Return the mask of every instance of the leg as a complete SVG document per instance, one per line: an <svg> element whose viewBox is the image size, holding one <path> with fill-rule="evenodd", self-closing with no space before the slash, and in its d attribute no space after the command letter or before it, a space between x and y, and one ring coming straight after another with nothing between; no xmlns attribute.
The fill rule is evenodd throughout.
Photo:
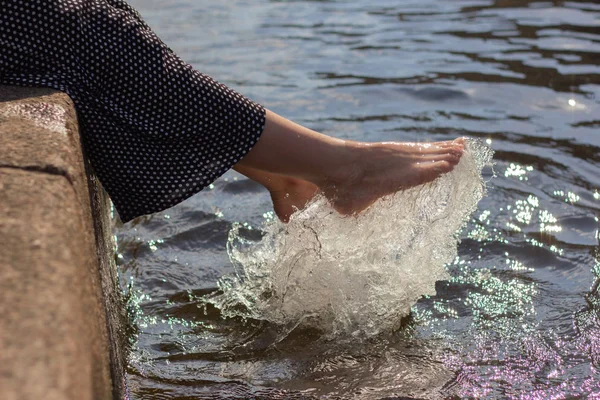
<svg viewBox="0 0 600 400"><path fill-rule="evenodd" d="M305 189L297 191L300 205L314 187L299 182L306 182L320 189L340 213L349 214L360 212L381 196L435 179L440 174L451 170L458 161L464 147L460 141L429 144L393 143L361 143L335 139L300 126L270 112L186 64L167 47L123 0L50 0L43 3L44 12L39 12L40 2L31 0L3 0L0 18L0 83L53 87L67 92L76 104L84 145L93 166L124 222L137 216L166 209L196 193L233 166L252 169L285 176ZM285 193L273 187L272 193ZM283 204L276 195L276 206ZM283 218L290 213L282 209Z"/></svg>
<svg viewBox="0 0 600 400"><path fill-rule="evenodd" d="M303 127L267 110L265 128L258 142L250 152L236 165L236 169L249 168L294 178L312 183L322 191L338 212L346 215L357 213L368 207L379 198L394 192L431 181L444 173L451 171L458 162L464 148L463 140L431 143L399 143L395 142L365 143L335 139Z"/></svg>

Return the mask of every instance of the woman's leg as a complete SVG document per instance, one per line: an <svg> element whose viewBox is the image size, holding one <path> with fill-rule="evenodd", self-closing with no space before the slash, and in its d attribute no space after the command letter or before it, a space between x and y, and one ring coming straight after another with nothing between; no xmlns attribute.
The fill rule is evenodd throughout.
<svg viewBox="0 0 600 400"><path fill-rule="evenodd" d="M67 92L76 104L83 141L94 169L111 197L123 221L169 208L201 190L233 166L263 171L310 183L321 190L339 212L346 214L359 212L384 195L432 180L451 169L459 160L463 147L460 141L429 144L393 143L361 143L331 138L295 124L271 112L266 113L262 107L196 70L176 56L122 0L1 0L0 26L0 83L52 87Z"/></svg>
<svg viewBox="0 0 600 400"><path fill-rule="evenodd" d="M445 142L425 143L402 143L392 142L366 143L336 139L305 128L267 110L265 128L255 147L234 167L239 171L257 170L298 179L313 184L323 192L337 211L343 214L353 214L362 211L379 198L394 192L431 181L444 173L451 171L458 162L464 149L463 139ZM270 178L266 177L262 180L267 183Z"/></svg>

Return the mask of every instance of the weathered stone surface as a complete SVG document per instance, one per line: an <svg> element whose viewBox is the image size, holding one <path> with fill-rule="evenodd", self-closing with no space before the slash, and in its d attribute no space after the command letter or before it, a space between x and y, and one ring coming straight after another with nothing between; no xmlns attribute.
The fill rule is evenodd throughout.
<svg viewBox="0 0 600 400"><path fill-rule="evenodd" d="M88 170L82 156L74 108L67 95L42 89L0 87L0 398L8 400L47 399L101 399L122 398L124 394L124 354L123 311L117 287L106 195Z"/></svg>

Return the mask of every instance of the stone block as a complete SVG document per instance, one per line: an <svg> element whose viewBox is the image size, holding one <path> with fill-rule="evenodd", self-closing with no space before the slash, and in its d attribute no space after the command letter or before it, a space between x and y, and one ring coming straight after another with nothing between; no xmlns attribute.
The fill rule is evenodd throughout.
<svg viewBox="0 0 600 400"><path fill-rule="evenodd" d="M64 94L44 89L0 86L0 393L3 400L54 399L114 399L125 397L124 366L125 356L124 311L116 279L107 196L91 172L82 154L75 110L72 101Z"/></svg>

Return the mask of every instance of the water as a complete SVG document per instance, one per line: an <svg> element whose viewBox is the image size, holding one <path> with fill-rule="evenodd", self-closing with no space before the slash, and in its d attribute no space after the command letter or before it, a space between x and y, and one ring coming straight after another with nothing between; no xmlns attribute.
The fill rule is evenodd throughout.
<svg viewBox="0 0 600 400"><path fill-rule="evenodd" d="M495 152L495 179L489 167L483 170L488 190L459 236L461 241L446 267L435 269L429 261L396 264L414 266L409 280L402 281L392 263L371 264L358 253L358 267L385 266L372 273L371 288L397 288L374 302L357 288L349 291L356 299L337 298L339 308L327 316L317 295L282 317L266 300L258 315L243 307L225 309L244 317L224 319L217 307L203 307L206 296L218 299L217 282L221 277L237 272L227 253L229 235L243 245L237 259L247 260L246 246L264 237L276 238L282 227L260 228L269 215L270 198L260 186L232 172L216 182L213 187L172 209L117 228L122 286L132 292L130 303L138 329L128 376L133 398L181 399L192 398L322 398L380 399L394 397L431 398L600 398L600 301L595 284L600 268L597 215L600 208L600 62L600 6L594 2L390 1L320 1L266 2L233 0L226 2L136 0L132 2L161 37L188 62L290 119L337 137L360 140L445 140L464 135L487 142ZM388 229L391 238L382 260L402 252L402 230ZM337 269L339 286L366 282L362 273L351 279L340 272L351 270L352 262ZM431 272L416 288L406 289L422 270ZM343 229L340 239L360 239ZM407 318L405 305L419 298ZM302 235L302 228L283 228ZM324 209L318 204L305 215ZM398 205L392 199L380 207ZM326 315L320 321L305 316ZM449 246L451 235L440 246Z"/></svg>
<svg viewBox="0 0 600 400"><path fill-rule="evenodd" d="M263 236L257 240L248 235L240 224L234 224L229 236L228 251L236 272L219 279L218 286L220 291L208 298L208 303L219 309L222 317L260 320L284 328L275 340L282 340L294 329L315 328L328 338L359 340L393 332L410 312L411 307L424 295L435 294L435 282L448 278L444 265L454 261L457 255L457 232L462 228L486 190L481 174L483 167L491 166L492 152L485 144L468 140L465 154L453 171L428 184L415 187L381 199L357 217L349 218L336 213L325 197L320 194L302 210L294 214L286 225L272 218L260 227Z"/></svg>

